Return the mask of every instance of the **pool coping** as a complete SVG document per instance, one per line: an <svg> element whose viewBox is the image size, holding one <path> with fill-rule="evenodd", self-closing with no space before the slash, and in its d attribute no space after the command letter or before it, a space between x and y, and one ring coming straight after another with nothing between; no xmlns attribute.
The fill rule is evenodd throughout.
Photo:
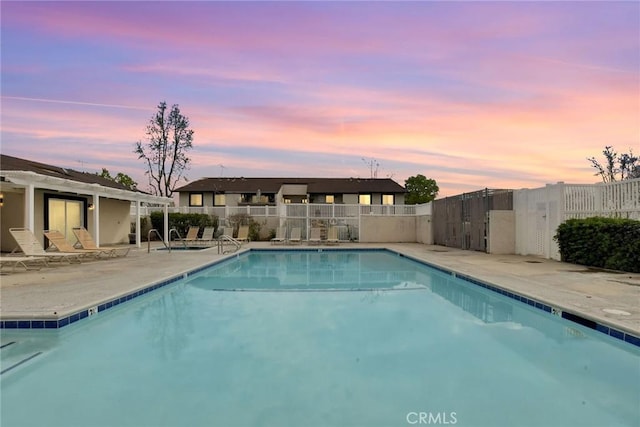
<svg viewBox="0 0 640 427"><path fill-rule="evenodd" d="M304 252L356 251L360 252L373 251L384 251L393 253L444 273L526 304L532 307L560 317L640 348L640 337L633 332L622 327L613 325L556 302L552 302L538 296L534 297L522 291L514 292L494 283L474 277L468 274L404 253L399 250L382 246L365 248L341 247L321 248L315 247L287 248L246 248L213 261L206 262L199 266L182 271L163 279L144 284L133 290L119 294L114 297L54 316L48 315L35 315L30 317L22 315L5 317L0 320L0 329L12 330L19 329L59 329L96 314L198 273L203 270L250 252L287 252L291 251Z"/></svg>

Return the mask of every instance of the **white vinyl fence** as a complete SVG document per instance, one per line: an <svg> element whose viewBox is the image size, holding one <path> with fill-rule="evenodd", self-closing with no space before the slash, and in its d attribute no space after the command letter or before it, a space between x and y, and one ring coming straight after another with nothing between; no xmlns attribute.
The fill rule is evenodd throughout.
<svg viewBox="0 0 640 427"><path fill-rule="evenodd" d="M420 210L421 214L430 213L430 206L420 205L361 205L339 204L282 204L275 206L231 206L209 207L168 207L168 213L197 213L217 216L221 226L229 224L228 218L238 214L245 214L260 222L265 228L272 229L281 226L286 226L289 234L291 227L300 227L303 240L307 238L307 231L312 227L319 226L323 227L334 226L338 228L338 239L344 241L351 240L358 241L361 225L361 216L416 216L416 209ZM155 211L162 211L162 207L145 206L140 208L140 216L144 217ZM135 219L136 209L133 205L131 211L131 216Z"/></svg>
<svg viewBox="0 0 640 427"><path fill-rule="evenodd" d="M514 208L516 219L516 253L524 255L538 255L548 258L559 260L560 256L557 244L553 239L558 226L567 219L599 216L625 218L640 220L640 179L633 179L619 182L584 185L558 183L541 188L533 189L526 189L514 191Z"/></svg>

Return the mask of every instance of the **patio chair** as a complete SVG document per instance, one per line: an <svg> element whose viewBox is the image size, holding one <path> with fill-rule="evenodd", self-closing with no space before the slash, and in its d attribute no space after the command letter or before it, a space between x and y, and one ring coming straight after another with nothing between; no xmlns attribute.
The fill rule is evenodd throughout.
<svg viewBox="0 0 640 427"><path fill-rule="evenodd" d="M331 244L339 244L338 232L338 228L334 226L331 226L328 231L327 240L326 239L326 244L330 245Z"/></svg>
<svg viewBox="0 0 640 427"><path fill-rule="evenodd" d="M319 244L322 242L321 235L321 228L317 227L313 227L310 229L310 233L308 239L308 243L311 244Z"/></svg>
<svg viewBox="0 0 640 427"><path fill-rule="evenodd" d="M243 242L249 242L249 226L245 225L244 226L240 226L238 230L238 235L236 239L237 240Z"/></svg>
<svg viewBox="0 0 640 427"><path fill-rule="evenodd" d="M271 244L277 244L279 243L284 244L286 240L285 236L286 232L286 228L284 227L278 227L276 230L276 235L275 237L271 239Z"/></svg>
<svg viewBox="0 0 640 427"><path fill-rule="evenodd" d="M6 266L11 266L13 272L18 266L22 267L26 270L40 270L41 266L46 266L46 261L43 257L27 256L0 256L0 269Z"/></svg>
<svg viewBox="0 0 640 427"><path fill-rule="evenodd" d="M223 227L222 235L227 235L225 236L233 237L233 227Z"/></svg>
<svg viewBox="0 0 640 427"><path fill-rule="evenodd" d="M286 240L291 244L300 244L301 242L301 228L299 227L293 227L291 230L289 238Z"/></svg>
<svg viewBox="0 0 640 427"><path fill-rule="evenodd" d="M43 233L50 243L52 245L61 253L74 253L84 257L91 256L97 258L104 252L99 250L81 249L75 247L68 242L65 237L62 233L56 230L45 230Z"/></svg>
<svg viewBox="0 0 640 427"><path fill-rule="evenodd" d="M214 238L215 227L211 226L207 227L205 227L203 231L202 237L198 238L197 241L198 243L203 245L210 244L213 242Z"/></svg>
<svg viewBox="0 0 640 427"><path fill-rule="evenodd" d="M74 261L81 262L82 255L75 253L49 252L45 251L42 245L31 231L25 228L9 228L10 233L17 243L20 250L27 256L31 256L44 258L45 262L51 260L56 260L60 261L64 260L70 263Z"/></svg>
<svg viewBox="0 0 640 427"><path fill-rule="evenodd" d="M99 250L111 257L125 256L129 253L130 247L128 246L117 247L115 246L107 247L97 246L91 234L83 227L74 227L72 230L82 248L89 250Z"/></svg>
<svg viewBox="0 0 640 427"><path fill-rule="evenodd" d="M198 240L198 238L199 226L190 226L187 233L186 237L182 239L182 241L187 242L194 242Z"/></svg>

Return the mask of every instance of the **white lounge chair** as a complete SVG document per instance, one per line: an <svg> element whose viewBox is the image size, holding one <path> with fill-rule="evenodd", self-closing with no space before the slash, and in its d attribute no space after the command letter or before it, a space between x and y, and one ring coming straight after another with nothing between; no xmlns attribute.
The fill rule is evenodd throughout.
<svg viewBox="0 0 640 427"><path fill-rule="evenodd" d="M84 257L91 257L98 258L101 254L106 253L100 250L80 249L76 248L67 241L64 235L60 232L56 230L45 230L44 233L45 236L49 241L59 252L64 253L74 253Z"/></svg>
<svg viewBox="0 0 640 427"><path fill-rule="evenodd" d="M308 238L308 243L311 244L319 244L322 242L321 235L321 228L317 227L312 227Z"/></svg>
<svg viewBox="0 0 640 427"><path fill-rule="evenodd" d="M205 227L203 231L203 233L201 237L197 239L197 243L203 245L211 244L213 242L214 238L215 227L209 226L211 227Z"/></svg>
<svg viewBox="0 0 640 427"><path fill-rule="evenodd" d="M25 228L10 228L10 232L22 252L27 256L42 257L47 261L52 260L56 260L60 261L64 260L70 263L74 261L81 262L82 255L75 253L49 252L45 251L42 245L31 231Z"/></svg>
<svg viewBox="0 0 640 427"><path fill-rule="evenodd" d="M198 240L199 227L197 226L190 226L187 233L186 237L181 240L185 242L194 242Z"/></svg>
<svg viewBox="0 0 640 427"><path fill-rule="evenodd" d="M0 258L0 269L6 266L9 266L13 269L10 271L14 271L18 267L22 267L26 270L40 270L41 267L46 265L46 259L42 257L26 256L6 256L2 255Z"/></svg>
<svg viewBox="0 0 640 427"><path fill-rule="evenodd" d="M301 228L299 227L293 227L291 230L289 238L286 240L291 244L300 244L301 242Z"/></svg>
<svg viewBox="0 0 640 427"><path fill-rule="evenodd" d="M240 226L238 230L238 235L236 239L237 240L241 242L249 242L249 226L247 225L243 225L245 226Z"/></svg>
<svg viewBox="0 0 640 427"><path fill-rule="evenodd" d="M275 237L271 239L271 244L276 244L280 243L284 244L286 240L285 234L286 232L286 228L284 227L278 227L276 230L276 235Z"/></svg>
<svg viewBox="0 0 640 427"><path fill-rule="evenodd" d="M120 246L122 247L112 246L106 247L98 246L89 232L83 227L73 227L73 232L76 237L78 242L83 249L93 250L97 250L101 251L110 257L125 256L129 253L130 247L128 246Z"/></svg>
<svg viewBox="0 0 640 427"><path fill-rule="evenodd" d="M339 244L338 232L338 228L334 226L331 226L328 231L327 237L326 244L330 245L331 244Z"/></svg>

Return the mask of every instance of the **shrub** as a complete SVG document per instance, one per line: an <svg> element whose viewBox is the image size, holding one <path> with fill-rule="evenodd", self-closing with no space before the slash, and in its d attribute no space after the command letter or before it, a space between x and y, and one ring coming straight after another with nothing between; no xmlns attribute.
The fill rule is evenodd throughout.
<svg viewBox="0 0 640 427"><path fill-rule="evenodd" d="M596 217L582 219L570 219L560 225L554 238L558 243L562 261L596 267L633 272L640 272L640 221L627 219Z"/></svg>
<svg viewBox="0 0 640 427"><path fill-rule="evenodd" d="M218 224L218 217L214 215L200 214L191 213L187 214L181 213L169 213L168 217L169 221L169 229L175 228L182 237L186 236L189 226L199 226L202 232L203 227L214 226L217 230ZM164 228L164 213L160 211L155 211L150 215L153 228L157 229L162 235Z"/></svg>

